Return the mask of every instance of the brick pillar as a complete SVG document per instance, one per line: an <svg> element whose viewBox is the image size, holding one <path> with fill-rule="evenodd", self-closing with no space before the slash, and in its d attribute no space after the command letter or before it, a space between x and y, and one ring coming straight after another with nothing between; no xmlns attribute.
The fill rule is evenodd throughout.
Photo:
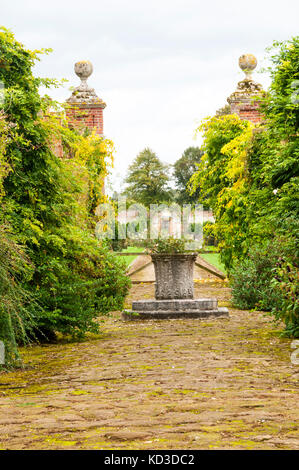
<svg viewBox="0 0 299 470"><path fill-rule="evenodd" d="M244 54L239 59L239 65L245 74L245 79L239 82L236 91L227 98L230 108L231 114L237 114L241 119L250 121L254 124L262 123L263 117L261 113L259 105L259 101L264 94L262 86L254 81L251 76L257 64L256 58L251 54Z"/></svg>
<svg viewBox="0 0 299 470"><path fill-rule="evenodd" d="M69 125L76 128L83 133L87 129L94 131L99 135L103 135L103 109L107 106L97 95L94 89L89 87L87 83L87 78L92 74L93 68L90 61L80 61L75 64L74 68L77 75L81 79L81 83L79 87L75 88L70 98L66 102L66 115L69 121Z"/></svg>

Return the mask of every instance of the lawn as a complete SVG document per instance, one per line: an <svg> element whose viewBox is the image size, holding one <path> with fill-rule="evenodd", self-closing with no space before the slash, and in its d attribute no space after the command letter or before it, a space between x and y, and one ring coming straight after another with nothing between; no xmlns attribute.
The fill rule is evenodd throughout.
<svg viewBox="0 0 299 470"><path fill-rule="evenodd" d="M143 252L145 249L142 247L138 247L132 246L122 250L122 252L126 253L133 252ZM124 261L126 265L127 266L131 265L129 264L137 257L134 255L130 256L118 256L118 258Z"/></svg>
<svg viewBox="0 0 299 470"><path fill-rule="evenodd" d="M214 253L204 253L199 255L203 258L203 259L211 264L217 268L224 273L226 273L225 267L224 266L222 262L221 264L220 258L220 254L216 252Z"/></svg>
<svg viewBox="0 0 299 470"><path fill-rule="evenodd" d="M217 268L221 271L225 273L225 268L223 264L221 262L219 253L215 252L216 253L204 253L200 255L202 258ZM131 246L121 251L126 253L135 252L143 252L145 249L142 247L140 247ZM131 265L130 264L136 257L137 256L134 255L130 256L119 256L119 258L123 260L127 266ZM209 250L214 247L207 247L205 248Z"/></svg>

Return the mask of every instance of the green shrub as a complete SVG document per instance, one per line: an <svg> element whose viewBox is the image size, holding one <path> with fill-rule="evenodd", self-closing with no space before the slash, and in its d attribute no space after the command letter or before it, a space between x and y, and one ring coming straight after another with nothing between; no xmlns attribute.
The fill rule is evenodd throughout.
<svg viewBox="0 0 299 470"><path fill-rule="evenodd" d="M277 274L272 283L273 287L282 294L282 304L279 310L275 305L273 313L278 320L281 319L285 322L286 328L286 334L290 336L299 337L299 274L298 265L296 266L293 262L282 260L278 263Z"/></svg>
<svg viewBox="0 0 299 470"><path fill-rule="evenodd" d="M272 282L274 275L274 271L278 259L278 255L272 251L269 245L265 247L254 247L249 250L248 257L238 263L230 274L233 301L236 307L250 309L257 308L261 310L271 311L277 302L281 303L282 299L280 295L277 294L277 290L273 287Z"/></svg>
<svg viewBox="0 0 299 470"><path fill-rule="evenodd" d="M116 257L105 245L100 243L89 234L76 228L76 237L69 239L65 245L65 255L59 254L48 258L47 264L39 264L36 268L33 279L29 284L37 303L43 307L42 312L33 312L38 319L39 330L50 340L53 336L53 332L58 331L64 334L70 334L74 337L81 337L87 332L98 332L98 324L95 320L99 315L122 309L124 299L130 286L130 280L125 274L125 268L123 262Z"/></svg>
<svg viewBox="0 0 299 470"><path fill-rule="evenodd" d="M172 254L177 253L184 253L185 251L186 240L182 238L181 239L177 239L171 236L167 238L160 238L148 240L146 244L147 249L146 250L149 254L162 253Z"/></svg>
<svg viewBox="0 0 299 470"><path fill-rule="evenodd" d="M15 273L4 264L2 280L8 274L2 288L3 296L8 285L12 290L9 298L13 299L13 290L17 293L15 307L7 314L10 303L8 298L1 317L2 330L9 328L18 340L18 328L22 328L13 315L24 307L28 310L28 322L24 324L25 333L30 336L52 339L57 331L75 336L81 336L88 331L97 331L96 316L121 308L130 283L125 274L125 267L104 244L95 239L93 213L94 205L98 203L99 182L106 174L105 164L106 147L91 136L81 139L81 150L88 164L88 192L87 203L82 196L86 191L86 183L78 157L77 166L73 164L76 155L71 158L59 159L52 150L53 140L66 138L69 144L77 139L76 133L62 127L48 111L50 101L47 97L41 98L39 94L39 86L58 86L55 80L35 78L31 70L38 57L38 51L33 52L25 49L8 30L0 28L0 56L4 67L0 67L0 79L5 85L4 91L5 97L1 114L9 125L5 142L0 141L1 158L10 168L3 174L0 189L3 195L0 208L0 224L9 224L16 248L23 245L25 254L30 260L30 275L20 276L17 284ZM26 303L26 294L33 300Z"/></svg>
<svg viewBox="0 0 299 470"><path fill-rule="evenodd" d="M15 365L21 364L17 346L18 342L24 344L29 341L28 332L32 330L35 324L34 318L30 314L27 307L32 300L29 295L22 286L22 281L31 276L31 265L22 248L15 243L7 228L0 226L0 339L3 341L5 349L5 366L8 367Z"/></svg>
<svg viewBox="0 0 299 470"><path fill-rule="evenodd" d="M283 321L286 326L286 333L296 337L299 337L299 306L298 302L299 294L299 284L298 251L296 248L296 237L278 238L262 246L257 246L253 247L249 250L248 257L239 262L230 272L230 279L232 290L232 296L234 305L243 309L251 309L256 308L262 310L271 312L275 319Z"/></svg>
<svg viewBox="0 0 299 470"><path fill-rule="evenodd" d="M204 245L207 246L217 246L217 241L215 237L215 233L214 231L215 227L215 223L210 221L205 221L203 224L203 233Z"/></svg>
<svg viewBox="0 0 299 470"><path fill-rule="evenodd" d="M282 296L282 304L280 308L274 307L273 313L274 313L276 319L281 319L285 322L286 328L286 334L290 336L299 337L299 257L298 236L294 236L281 241L280 246L282 247L281 254L278 260L272 285ZM297 225L297 234L298 232L298 221L292 225ZM295 233L295 229L293 226L293 230Z"/></svg>

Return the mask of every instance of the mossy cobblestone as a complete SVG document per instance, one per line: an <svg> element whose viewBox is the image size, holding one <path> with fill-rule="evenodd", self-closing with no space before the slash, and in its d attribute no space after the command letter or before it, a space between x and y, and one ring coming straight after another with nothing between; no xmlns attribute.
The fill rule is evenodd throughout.
<svg viewBox="0 0 299 470"><path fill-rule="evenodd" d="M0 374L0 449L298 449L298 385L299 367L290 362L290 340L279 337L279 331L263 313L236 310L230 307L230 318L178 320L123 322L119 311L102 322L102 335L90 335L84 342L74 343L61 340L56 344L32 346L21 351L26 368ZM195 292L201 297L217 297L224 305L229 305L230 292L225 283L195 283ZM127 299L128 306L135 299L154 297L153 285L134 285Z"/></svg>

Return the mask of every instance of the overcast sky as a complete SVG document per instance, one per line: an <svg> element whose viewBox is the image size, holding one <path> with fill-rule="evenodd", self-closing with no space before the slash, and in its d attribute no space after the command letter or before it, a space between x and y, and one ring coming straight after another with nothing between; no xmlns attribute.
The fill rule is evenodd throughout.
<svg viewBox="0 0 299 470"><path fill-rule="evenodd" d="M35 69L36 75L69 79L65 87L50 93L53 98L63 101L70 96L69 86L79 86L79 80L72 70L75 61L87 59L93 61L94 73L89 79L89 83L107 104L104 114L104 134L114 141L117 150L113 180L117 190L129 164L141 150L148 146L165 162L174 163L188 146L201 144L192 138L197 122L204 117L212 114L226 103L226 99L235 89L238 81L244 77L238 66L238 57L244 53L253 53L258 59L258 69L265 64L265 48L271 45L274 40L284 40L299 34L299 2L295 0L251 0L247 1L193 0L96 0L83 1L57 0L46 1L36 0L1 0L0 24L13 31L17 39L30 49L53 48L53 53L43 57ZM266 74L255 73L254 78L266 88L270 82Z"/></svg>

